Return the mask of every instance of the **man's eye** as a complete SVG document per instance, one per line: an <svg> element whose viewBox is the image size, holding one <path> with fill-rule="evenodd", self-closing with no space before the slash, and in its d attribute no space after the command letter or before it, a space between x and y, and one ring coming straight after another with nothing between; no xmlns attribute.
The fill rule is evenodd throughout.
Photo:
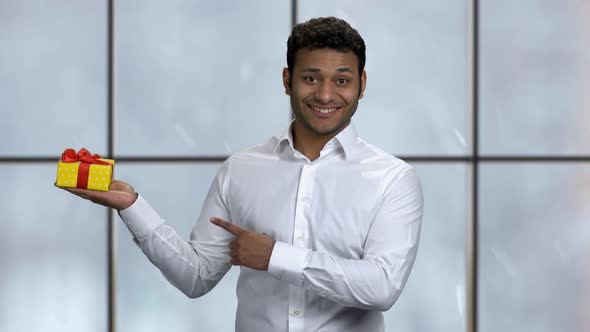
<svg viewBox="0 0 590 332"><path fill-rule="evenodd" d="M303 79L308 82L312 83L317 81L316 77L310 76L306 77Z"/></svg>
<svg viewBox="0 0 590 332"><path fill-rule="evenodd" d="M339 85L346 85L349 81L350 80L343 78L339 78L341 79L337 79L339 80L337 81Z"/></svg>

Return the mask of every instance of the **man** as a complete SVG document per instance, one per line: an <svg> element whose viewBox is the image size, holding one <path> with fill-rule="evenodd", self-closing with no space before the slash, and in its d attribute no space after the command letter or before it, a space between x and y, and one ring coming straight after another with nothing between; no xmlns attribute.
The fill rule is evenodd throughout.
<svg viewBox="0 0 590 332"><path fill-rule="evenodd" d="M383 311L388 310L397 299L406 281L416 255L422 214L422 195L420 183L413 169L402 161L359 138L351 121L366 86L365 59L365 44L358 32L345 22L335 18L318 18L295 26L288 40L287 67L283 69L283 83L294 114L294 120L283 135L229 157L215 177L189 241L185 243L132 186L115 180L107 193L68 188L73 193L97 203L117 209L143 252L173 285L191 298L200 297L212 289L234 264L242 267L238 283L236 331L384 331Z"/></svg>

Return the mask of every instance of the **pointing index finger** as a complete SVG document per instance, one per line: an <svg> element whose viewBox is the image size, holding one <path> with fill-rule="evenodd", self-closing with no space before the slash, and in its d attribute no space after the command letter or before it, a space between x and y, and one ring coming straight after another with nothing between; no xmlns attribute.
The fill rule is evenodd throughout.
<svg viewBox="0 0 590 332"><path fill-rule="evenodd" d="M222 228L236 236L237 236L246 231L246 230L234 224L221 219L215 217L211 217L210 220L212 223Z"/></svg>

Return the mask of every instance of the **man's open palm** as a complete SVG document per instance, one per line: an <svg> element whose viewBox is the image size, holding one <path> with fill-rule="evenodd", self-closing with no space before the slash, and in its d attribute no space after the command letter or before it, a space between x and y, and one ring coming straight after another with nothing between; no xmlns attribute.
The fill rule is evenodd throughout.
<svg viewBox="0 0 590 332"><path fill-rule="evenodd" d="M98 191L85 189L71 188L61 188L67 191L78 196L91 201L94 203L98 204L118 210L122 210L127 208L135 202L137 195L134 190L133 187L123 181L113 180L109 188L109 191Z"/></svg>

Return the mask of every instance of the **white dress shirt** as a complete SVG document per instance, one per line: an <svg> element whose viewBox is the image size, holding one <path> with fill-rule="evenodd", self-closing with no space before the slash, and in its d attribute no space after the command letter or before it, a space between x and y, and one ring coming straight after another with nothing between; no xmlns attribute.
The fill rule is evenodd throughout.
<svg viewBox="0 0 590 332"><path fill-rule="evenodd" d="M232 155L225 161L215 177L188 242L184 241L157 213L141 195L131 207L119 212L135 241L152 263L159 268L167 280L189 297L194 298L202 296L211 290L231 267L228 246L234 235L209 222L210 216L216 216L250 230L266 234L276 240L267 272L242 267L237 286L238 304L235 331L384 331L383 311L388 310L398 298L411 270L416 254L420 230L423 204L421 186L413 168L401 160L359 138L352 123L334 138L327 143L316 160L311 161L293 147L293 140L289 127L281 137L273 137L265 143Z"/></svg>

